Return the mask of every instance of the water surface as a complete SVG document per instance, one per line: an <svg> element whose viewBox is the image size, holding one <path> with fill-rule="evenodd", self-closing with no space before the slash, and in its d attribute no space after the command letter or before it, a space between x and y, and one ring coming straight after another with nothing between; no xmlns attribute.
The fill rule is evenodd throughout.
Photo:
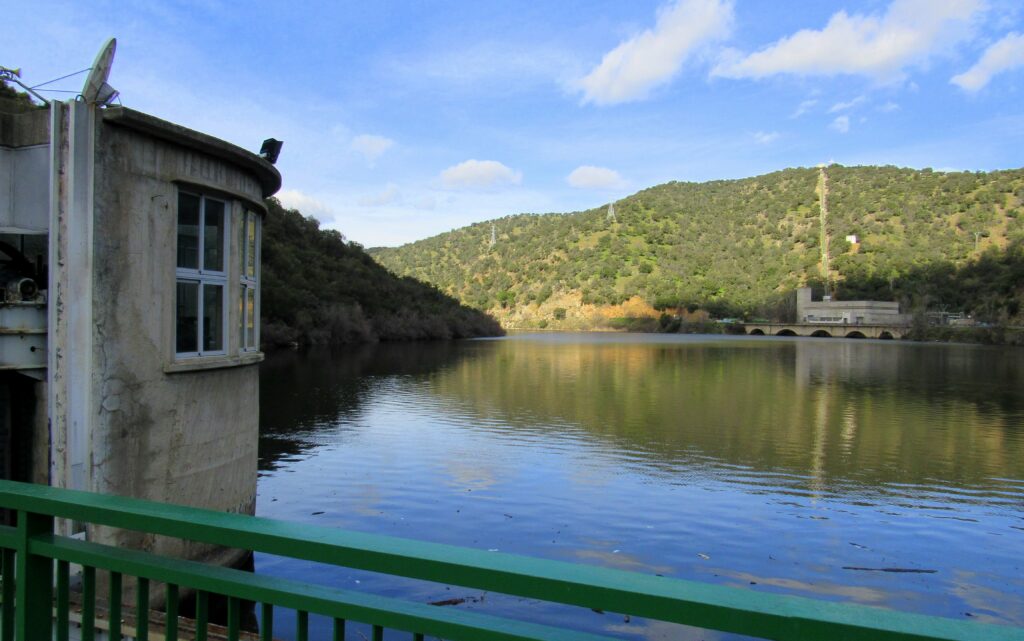
<svg viewBox="0 0 1024 641"><path fill-rule="evenodd" d="M502 339L430 344L379 345L332 352L275 354L262 365L259 515L775 592L1024 627L1024 351L971 346L843 340L600 334L521 334ZM468 598L457 607L578 627L628 638L738 638L706 632L684 631L608 613L551 606L509 597L258 556L256 571L422 601ZM293 626L281 612L276 633L289 639ZM879 567L920 572L880 572Z"/></svg>

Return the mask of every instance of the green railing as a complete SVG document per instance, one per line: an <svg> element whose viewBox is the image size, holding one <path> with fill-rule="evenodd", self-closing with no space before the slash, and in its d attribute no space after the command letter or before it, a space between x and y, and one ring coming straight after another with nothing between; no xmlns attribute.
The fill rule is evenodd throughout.
<svg viewBox="0 0 1024 641"><path fill-rule="evenodd" d="M17 511L17 527L0 527L2 558L2 610L0 614L0 641L36 641L68 638L71 564L81 565L81 639L92 641L96 619L96 571L109 571L109 635L119 640L124 577L134 577L138 612L135 639L148 641L147 618L151 582L166 583L166 639L178 640L178 595L181 588L196 591L196 639L206 639L208 596L217 594L227 599L227 638L238 639L241 601L261 604L261 639L270 640L274 607L296 610L296 640L307 641L310 613L333 618L333 641L344 639L346 621L369 624L375 641L381 641L385 629L404 631L417 640L430 636L453 641L594 641L614 638L488 615L283 579L97 544L54 534L54 517L115 527L304 560L472 588L769 639L790 640L901 640L1022 641L1024 629L891 611L560 562L361 533L0 480L0 507Z"/></svg>

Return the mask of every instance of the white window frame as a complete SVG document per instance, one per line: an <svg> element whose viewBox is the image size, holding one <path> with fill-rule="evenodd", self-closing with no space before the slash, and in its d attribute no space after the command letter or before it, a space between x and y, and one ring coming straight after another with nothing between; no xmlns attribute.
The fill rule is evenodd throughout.
<svg viewBox="0 0 1024 641"><path fill-rule="evenodd" d="M262 225L261 218L256 212L246 209L242 215L242 245L240 253L241 259L240 288L241 305L239 346L240 352L247 353L260 351L260 296L261 244ZM254 273L252 277L248 276L247 271L249 256L248 232L250 223L255 227L255 242ZM254 329L252 345L248 343L248 319L249 309L247 304L247 297L250 290L254 291L253 325Z"/></svg>
<svg viewBox="0 0 1024 641"><path fill-rule="evenodd" d="M198 198L200 202L198 226L198 260L196 269L177 267L177 243L179 218L175 217L175 261L176 275L174 293L174 351L177 359L226 355L229 342L228 271L231 261L230 247L232 202L225 199L207 196L201 193L181 189L178 195L179 204L181 195L190 195ZM178 311L177 284L183 282L199 284L197 320L197 351L177 352L177 317ZM207 199L223 203L222 260L223 271L208 270L203 267L205 263L205 220ZM218 285L222 287L221 314L221 350L203 350L204 338L203 334L204 300L203 289L205 285Z"/></svg>

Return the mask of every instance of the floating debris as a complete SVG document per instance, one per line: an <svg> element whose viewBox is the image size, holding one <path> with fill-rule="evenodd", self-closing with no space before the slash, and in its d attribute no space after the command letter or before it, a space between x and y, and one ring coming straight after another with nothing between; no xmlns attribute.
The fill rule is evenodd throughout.
<svg viewBox="0 0 1024 641"><path fill-rule="evenodd" d="M937 570L931 569L903 568L892 567L874 568L850 566L843 566L843 570L865 571L899 573L915 573L930 574L937 573Z"/></svg>
<svg viewBox="0 0 1024 641"><path fill-rule="evenodd" d="M454 606L466 603L482 603L485 599L486 593L479 596L473 596L459 597L429 602L428 605L441 607L446 606Z"/></svg>

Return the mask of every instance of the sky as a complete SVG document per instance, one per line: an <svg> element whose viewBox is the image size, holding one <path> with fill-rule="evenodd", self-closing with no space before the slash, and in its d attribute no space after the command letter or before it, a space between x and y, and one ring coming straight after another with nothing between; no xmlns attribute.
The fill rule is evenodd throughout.
<svg viewBox="0 0 1024 641"><path fill-rule="evenodd" d="M685 0L390 2L279 2L275 1L61 2L8 2L0 46L0 66L23 68L23 81L33 86L88 67L108 36L119 41L110 79L123 105L205 132L256 152L266 137L282 139L280 200L367 247L400 245L483 220L519 213L569 212L598 207L658 183L749 177L789 167L826 163L892 165L941 170L992 170L1024 167L1024 4L1016 0ZM44 94L66 100L81 90L84 73L42 87L70 92Z"/></svg>

